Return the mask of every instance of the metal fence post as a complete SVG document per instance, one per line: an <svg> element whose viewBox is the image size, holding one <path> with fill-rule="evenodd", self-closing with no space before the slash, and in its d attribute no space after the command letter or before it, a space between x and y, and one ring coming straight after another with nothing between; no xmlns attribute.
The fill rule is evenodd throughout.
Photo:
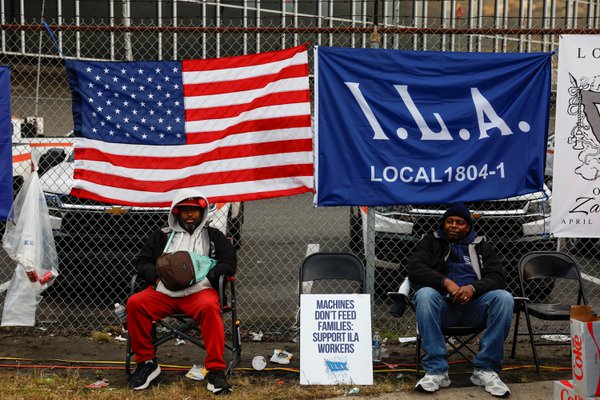
<svg viewBox="0 0 600 400"><path fill-rule="evenodd" d="M368 207L367 214L367 230L365 247L366 277L366 285L367 292L371 294L371 307L373 312L374 306L375 284L375 222L374 207ZM374 7L373 23L374 28L370 38L370 48L380 48L380 40L381 36L378 31L379 5L378 0L375 0Z"/></svg>
<svg viewBox="0 0 600 400"><path fill-rule="evenodd" d="M373 294L375 293L375 246L375 221L374 208L369 207L367 213L367 231L365 247L366 251L366 280L367 292Z"/></svg>
<svg viewBox="0 0 600 400"><path fill-rule="evenodd" d="M131 9L129 0L123 0L122 4L123 20L123 25L128 29L131 25ZM125 45L126 61L133 61L132 47L131 36L131 32L127 31L124 33Z"/></svg>

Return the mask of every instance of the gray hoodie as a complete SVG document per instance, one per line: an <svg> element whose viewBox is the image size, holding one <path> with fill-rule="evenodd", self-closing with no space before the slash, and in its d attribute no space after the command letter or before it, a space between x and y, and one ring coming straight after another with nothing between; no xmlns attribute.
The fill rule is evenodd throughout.
<svg viewBox="0 0 600 400"><path fill-rule="evenodd" d="M207 230L203 228L209 219L209 213L210 205L206 197L201 193L193 189L182 189L177 192L173 201L171 204L168 219L168 224L170 229L169 238L163 252L170 253L177 251L189 251L208 256L210 249L210 244ZM204 211L201 222L191 235L179 224L177 217L173 212L173 208L182 201L188 198L197 198L202 197L206 202L207 206ZM203 280L185 289L178 291L169 291L160 281L155 290L171 297L184 297L189 295L212 287L207 278Z"/></svg>

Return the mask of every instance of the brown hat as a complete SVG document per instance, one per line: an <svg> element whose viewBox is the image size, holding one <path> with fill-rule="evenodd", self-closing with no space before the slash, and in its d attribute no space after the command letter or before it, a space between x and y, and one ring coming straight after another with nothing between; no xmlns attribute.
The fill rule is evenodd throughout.
<svg viewBox="0 0 600 400"><path fill-rule="evenodd" d="M172 253L165 253L159 257L156 264L159 278L167 289L174 291L182 290L196 283L194 264L189 252L185 251L179 251Z"/></svg>

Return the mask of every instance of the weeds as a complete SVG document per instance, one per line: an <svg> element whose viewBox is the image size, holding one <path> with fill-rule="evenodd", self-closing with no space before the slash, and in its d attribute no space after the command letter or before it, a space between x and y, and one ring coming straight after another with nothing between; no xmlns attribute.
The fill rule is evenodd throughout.
<svg viewBox="0 0 600 400"><path fill-rule="evenodd" d="M111 335L107 332L93 331L91 335L92 340L98 343L110 343L112 339Z"/></svg>
<svg viewBox="0 0 600 400"><path fill-rule="evenodd" d="M56 400L87 399L112 400L146 400L150 398L163 399L214 399L214 396L205 389L205 382L190 381L175 373L161 374L161 383L141 392L134 392L126 388L124 382L99 389L88 389L84 387L93 382L93 377L82 377L77 370L56 373L50 369L29 371L22 370L10 371L0 371L0 387L2 387L2 400L31 400L35 399ZM230 381L235 390L227 399L234 400L285 400L290 399L299 400L323 399L346 395L353 386L300 386L296 376L268 375L250 375L236 374ZM391 376L377 376L377 385L359 387L361 395L374 395L403 390L402 383ZM110 374L123 374L123 371L111 371ZM100 376L103 371L98 371L93 375ZM112 381L105 372L103 377Z"/></svg>

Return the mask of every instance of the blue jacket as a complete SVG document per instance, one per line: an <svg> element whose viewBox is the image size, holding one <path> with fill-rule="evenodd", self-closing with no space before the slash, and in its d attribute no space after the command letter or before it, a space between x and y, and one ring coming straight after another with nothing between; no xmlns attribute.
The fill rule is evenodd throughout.
<svg viewBox="0 0 600 400"><path fill-rule="evenodd" d="M450 255L450 243L436 232L427 235L418 243L414 252L408 260L408 275L413 289L417 290L423 287L431 287L445 293L443 282L447 277L448 270L447 261ZM506 289L505 272L502 264L492 245L485 241L485 237L477 236L468 246L468 251L471 256L471 262L475 268L479 269L479 279L471 283L475 289L475 297L495 289Z"/></svg>

